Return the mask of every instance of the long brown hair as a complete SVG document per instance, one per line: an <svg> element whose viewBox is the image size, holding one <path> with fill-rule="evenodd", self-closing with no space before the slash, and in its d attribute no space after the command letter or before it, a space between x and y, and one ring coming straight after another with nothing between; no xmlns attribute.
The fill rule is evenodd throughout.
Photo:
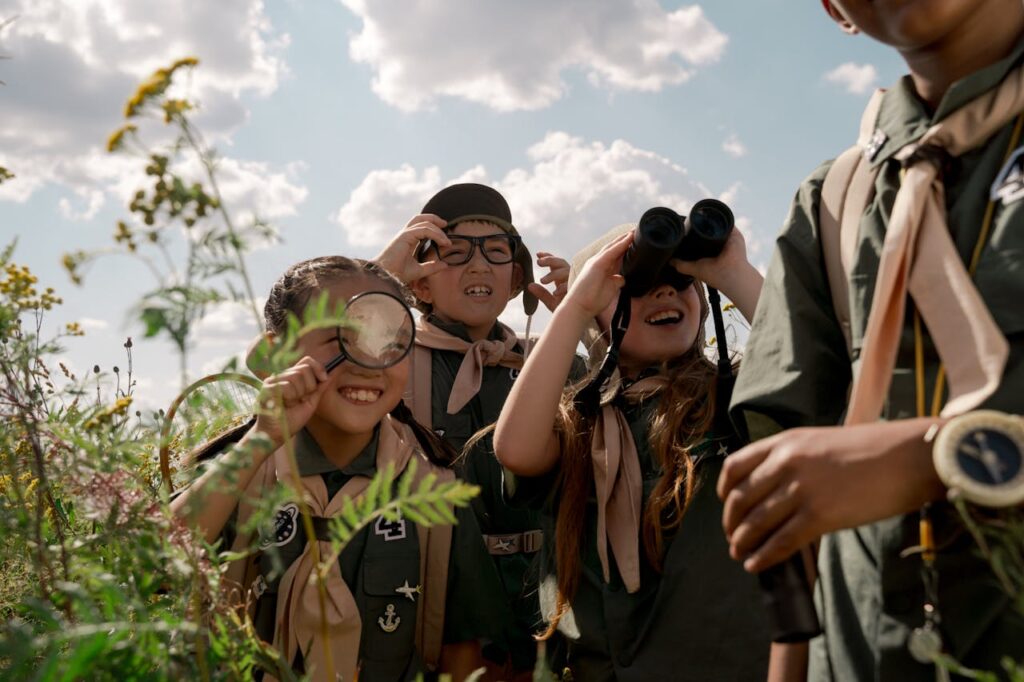
<svg viewBox="0 0 1024 682"><path fill-rule="evenodd" d="M667 379L651 422L649 434L650 442L662 474L644 507L641 532L646 558L658 571L662 570L665 540L681 523L697 484L691 450L702 442L714 419L716 399L716 366L704 356L705 329L708 307L702 283L695 281L701 301L701 319L695 342L685 353L663 364L660 371ZM558 485L559 499L555 532L557 590L555 607L547 630L538 637L545 640L553 634L578 589L581 573L582 538L586 536L585 521L587 499L594 485L591 455L591 444L596 417L582 414L574 405L575 393L590 381L588 376L562 395L555 427L561 453ZM607 346L602 339L590 346L591 366L595 372ZM616 380L601 402L608 402L618 389Z"/></svg>
<svg viewBox="0 0 1024 682"><path fill-rule="evenodd" d="M409 306L416 300L402 283L376 262L339 256L324 256L302 261L290 267L273 285L264 308L264 317L267 330L282 337L287 329L289 315L301 316L315 295L333 283L354 277L369 277L377 280ZM427 457L434 464L446 467L451 465L457 454L452 447L431 430L418 423L402 400L389 414L410 428ZM255 418L230 430L198 448L190 457L190 461L199 462L217 455L230 445L237 442L256 423Z"/></svg>

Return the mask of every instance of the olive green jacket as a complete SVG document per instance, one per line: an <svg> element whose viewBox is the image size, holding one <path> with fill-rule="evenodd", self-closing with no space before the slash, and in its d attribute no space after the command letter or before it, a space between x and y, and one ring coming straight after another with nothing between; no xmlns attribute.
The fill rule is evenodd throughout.
<svg viewBox="0 0 1024 682"><path fill-rule="evenodd" d="M851 379L851 361L834 311L823 263L818 220L821 186L830 164L822 165L802 184L780 236L765 281L732 402L732 416L756 439L786 428L840 423ZM916 513L830 534L824 540L819 561L821 574L816 595L825 632L812 646L811 680L935 680L934 668L914 662L905 647L909 631L923 623L923 596L919 556L901 559L900 552L918 543ZM852 356L857 358L863 338L888 219L899 184L899 164L892 156L900 147L919 138L930 125L998 83L1009 70L1022 62L1024 43L1010 57L953 84L933 115L916 95L910 77L905 77L883 97L877 127L887 137L871 162L879 168L874 197L863 216L849 273ZM996 671L1001 654L1024 658L1024 617L1014 612L947 504L936 509L940 603L944 638L952 654L966 664ZM982 407L1024 414L1024 200L996 201L992 230L973 281L1011 347L1001 386ZM1011 123L979 148L950 161L944 173L949 228L960 255L967 262L977 240L993 184L1004 165L1012 130ZM912 323L908 312L883 419L916 417ZM926 403L930 406L939 363L932 343L924 336Z"/></svg>

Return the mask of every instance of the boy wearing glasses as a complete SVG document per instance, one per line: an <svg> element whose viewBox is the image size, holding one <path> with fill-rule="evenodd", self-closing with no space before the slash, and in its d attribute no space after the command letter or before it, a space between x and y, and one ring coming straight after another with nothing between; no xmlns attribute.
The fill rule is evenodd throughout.
<svg viewBox="0 0 1024 682"><path fill-rule="evenodd" d="M418 421L429 426L460 451L471 442L459 465L459 476L481 487L481 494L472 502L489 552L496 562L512 614L508 619L508 642L485 647L485 655L493 664L489 675L496 680L530 679L537 649L532 637L540 622L535 557L541 545L540 524L534 512L507 506L502 497L502 469L494 457L490 434L470 442L475 433L494 424L523 362L524 345L512 330L498 321L509 301L522 292L525 312L532 316L540 299L552 310L564 294L569 264L551 254L538 253L537 264L551 270L540 282L556 284L553 292L534 282L532 258L513 224L509 205L497 190L480 184L462 182L439 191L375 259L410 286L423 314L417 324L411 381L406 399Z"/></svg>

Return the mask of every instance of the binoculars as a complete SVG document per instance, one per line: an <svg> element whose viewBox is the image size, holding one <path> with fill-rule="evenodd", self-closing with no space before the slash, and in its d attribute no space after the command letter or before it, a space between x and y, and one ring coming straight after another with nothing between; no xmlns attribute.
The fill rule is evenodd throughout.
<svg viewBox="0 0 1024 682"><path fill-rule="evenodd" d="M683 216L668 208L662 207L651 208L643 214L636 228L634 239L623 259L622 273L625 278L624 290L632 297L642 296L658 284L667 283L681 290L692 282L692 278L681 274L667 263L674 258L690 261L717 256L722 250L734 227L734 215L725 203L714 199L703 199L694 205L688 216Z"/></svg>

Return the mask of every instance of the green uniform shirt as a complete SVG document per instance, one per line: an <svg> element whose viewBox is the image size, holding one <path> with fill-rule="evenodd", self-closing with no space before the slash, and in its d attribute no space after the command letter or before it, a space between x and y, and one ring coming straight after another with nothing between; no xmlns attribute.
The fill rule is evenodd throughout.
<svg viewBox="0 0 1024 682"><path fill-rule="evenodd" d="M355 534L339 556L340 570L358 605L362 621L362 635L360 645L361 677L376 680L412 680L425 669L413 645L416 617L416 602L397 590L407 585L414 587L419 584L419 543L414 524L407 521L392 523L382 519ZM455 508L458 523L453 529L449 566L443 641L453 643L475 640L492 640L502 635L494 621L493 615L506 607L493 588L496 578L492 562L480 542L480 534L474 514L466 508ZM278 512L273 545L264 549L260 562L267 589L259 598L254 620L260 635L269 642L273 636L278 583L285 569L300 556L306 544L305 532L298 516ZM301 476L322 475L329 497L333 497L353 475L375 476L379 428L369 444L345 467L339 470L325 455L307 430L301 431L295 441L296 462ZM378 617L385 617L390 604L400 619L398 630L388 634L379 626ZM384 542L384 551L375 552L375 565L366 565L367 542Z"/></svg>
<svg viewBox="0 0 1024 682"><path fill-rule="evenodd" d="M777 244L761 295L732 402L732 417L748 426L752 439L763 437L781 429L811 425L834 425L842 419L851 378L851 364L833 308L823 263L818 221L821 184L830 164L823 165L802 184ZM923 623L923 593L919 557L899 558L900 551L919 544L916 513L826 536L820 556L819 607L826 634L812 645L811 680L935 680L934 668L914 662L905 647L909 631ZM877 126L888 136L872 163L880 168L873 200L861 220L857 246L849 275L853 356L857 357L863 338L888 220L899 184L899 163L891 157L900 147L919 138L930 125L997 84L1010 69L1022 63L1023 43L1011 56L952 85L933 116L915 93L909 75L884 95ZM1013 610L947 504L936 507L940 609L946 646L963 664L998 671L1000 655L1024 656L1024 618ZM1024 200L996 204L991 233L973 281L1011 347L1001 386L982 407L1024 414ZM949 228L961 257L968 262L981 228L991 188L1003 164L1011 134L1012 122L979 148L952 160L944 175ZM883 419L916 417L912 316L909 310ZM933 344L924 335L926 402L929 406L939 364Z"/></svg>
<svg viewBox="0 0 1024 682"><path fill-rule="evenodd" d="M433 428L460 453L467 441L478 431L495 423L519 371L502 366L489 366L484 368L480 391L457 414L448 414L446 409L454 381L465 356L457 351L431 350L431 415ZM482 488L471 504L483 534L511 534L540 529L538 514L533 510L511 507L504 501L502 493L502 470L493 453L492 436L489 434L461 459L456 469L459 477ZM492 555L502 583L499 589L505 596L514 616L510 623L507 637L515 668L522 670L531 669L536 657L536 644L532 636L540 627L539 605L537 597L537 577L536 554L519 553L510 555ZM454 336L470 341L466 328L458 323L447 323L431 315L430 323ZM500 327L495 325L488 338L494 340L502 339ZM503 659L503 654L495 653L490 657Z"/></svg>
<svg viewBox="0 0 1024 682"><path fill-rule="evenodd" d="M569 613L559 625L568 642L566 664L576 680L591 682L670 680L674 682L759 681L765 680L769 650L768 624L757 581L728 556L728 548L721 525L722 505L714 491L725 453L721 441L710 440L696 453L698 486L681 525L666 542L663 574L659 574L647 561L641 544L641 580L638 592L628 593L611 557L609 583L605 583L597 549L597 508L592 492L588 500L586 528L582 544L581 580ZM543 510L545 525L542 598L546 609L554 608L554 529L559 500L556 469L539 478L510 477L509 492L514 500ZM662 475L647 437L650 420L658 400L623 406L640 457L644 503Z"/></svg>

